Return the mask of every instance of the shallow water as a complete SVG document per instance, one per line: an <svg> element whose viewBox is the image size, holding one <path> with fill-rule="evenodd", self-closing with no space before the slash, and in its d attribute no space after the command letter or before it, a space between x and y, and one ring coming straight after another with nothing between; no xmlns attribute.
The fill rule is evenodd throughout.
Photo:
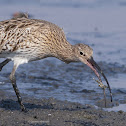
<svg viewBox="0 0 126 126"><path fill-rule="evenodd" d="M4 1L0 1L0 19L2 20L9 19L14 12L20 11L27 12L33 16L33 18L37 18L47 20L53 22L63 28L65 32L66 36L68 40L71 44L82 43L88 44L93 48L94 52L94 58L99 65L103 70L107 77L110 83L112 90L114 102L112 103L108 102L108 107L116 106L110 110L115 110L121 109L126 111L122 106L126 104L126 41L126 29L125 31L126 23L125 13L126 9L126 2L122 0L84 0L86 1L81 0L77 1L69 0L60 1L62 0L53 0L53 2L50 0L42 1L44 0L36 1L33 0L23 1L10 0L9 4L7 0L2 0ZM84 104L90 104L95 105L101 107L105 107L101 105L104 101L103 92L101 88L97 86L99 85L91 78L96 78L93 72L87 66L80 63L76 63L66 64L54 58L49 58L39 61L32 62L28 64L21 65L17 71L16 75L17 77L17 81L20 92L32 97L41 98L46 98L53 97L62 100L66 100L74 102L78 102ZM12 63L9 63L3 70L0 74L0 81L1 79L0 88L1 88L14 94L11 84L8 77L12 69ZM110 101L109 93L107 89L107 101Z"/></svg>

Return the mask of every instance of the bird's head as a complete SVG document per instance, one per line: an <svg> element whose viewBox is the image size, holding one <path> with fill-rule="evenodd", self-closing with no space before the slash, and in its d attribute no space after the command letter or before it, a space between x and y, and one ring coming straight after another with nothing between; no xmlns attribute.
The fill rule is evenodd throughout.
<svg viewBox="0 0 126 126"><path fill-rule="evenodd" d="M103 76L107 84L110 91L111 97L111 102L112 100L112 96L110 86L108 81L106 77L101 69L95 61L94 62L93 56L93 52L92 48L87 45L83 44L78 44L74 45L74 52L76 59L82 62L91 68L94 72L100 81L102 82L101 77L100 79L100 74Z"/></svg>
<svg viewBox="0 0 126 126"><path fill-rule="evenodd" d="M75 45L74 46L74 53L77 59L85 64L88 64L88 60L92 57L93 53L92 47L91 49L88 45L82 44L77 44Z"/></svg>

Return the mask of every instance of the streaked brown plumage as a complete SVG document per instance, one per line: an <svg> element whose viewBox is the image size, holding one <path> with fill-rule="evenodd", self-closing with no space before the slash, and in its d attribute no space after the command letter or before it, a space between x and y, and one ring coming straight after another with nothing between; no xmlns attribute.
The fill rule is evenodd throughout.
<svg viewBox="0 0 126 126"><path fill-rule="evenodd" d="M17 96L19 102L23 111L25 108L21 100L21 97L18 89L16 85L15 72L17 68L20 64L27 63L31 61L42 59L48 57L55 57L67 63L80 61L88 65L95 73L98 77L101 82L100 76L96 70L96 68L103 74L101 70L94 61L92 57L93 53L93 51L88 45L82 44L71 45L66 39L65 35L62 29L56 25L52 23L42 20L23 18L15 18L17 19L13 19L0 22L0 58L8 58L4 61L0 65L1 70L3 66L7 64L10 60L14 61L14 67L12 72L10 76L11 81ZM105 76L104 77L110 89L109 83L108 82ZM111 94L111 89L110 92Z"/></svg>
<svg viewBox="0 0 126 126"><path fill-rule="evenodd" d="M64 57L66 61L69 53L71 56L72 47L66 40L66 38L62 30L57 26L49 22L41 20L28 19L24 18L19 18L16 20L9 20L2 22L0 22L0 33L1 39L0 43L1 47L0 46L1 51L0 51L3 55L3 57L7 53L15 55L16 53L20 53L20 57L23 53L23 58L25 53L27 54L28 52L28 57L26 57L30 60L36 60L50 56L53 56L61 58L62 57L58 56L63 54L63 57ZM66 50L67 48L69 52L70 50L70 53L64 51L64 54L62 50Z"/></svg>

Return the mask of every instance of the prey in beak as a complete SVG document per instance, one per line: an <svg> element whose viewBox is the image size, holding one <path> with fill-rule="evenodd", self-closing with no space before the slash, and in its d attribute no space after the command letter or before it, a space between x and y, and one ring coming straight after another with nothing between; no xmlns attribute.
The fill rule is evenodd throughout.
<svg viewBox="0 0 126 126"><path fill-rule="evenodd" d="M91 58L87 60L87 64L95 73L99 80L99 81L103 82L102 81L100 77L99 73L102 75L106 82L108 86L110 93L111 101L112 103L112 94L110 86L108 81L105 75L101 69L98 65L94 60L92 56Z"/></svg>

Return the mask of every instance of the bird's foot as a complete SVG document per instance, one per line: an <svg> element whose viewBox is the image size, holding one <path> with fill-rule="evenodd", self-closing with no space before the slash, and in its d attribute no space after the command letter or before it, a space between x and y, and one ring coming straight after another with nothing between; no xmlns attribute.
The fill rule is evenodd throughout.
<svg viewBox="0 0 126 126"><path fill-rule="evenodd" d="M21 106L21 110L24 112L28 112L28 110L24 107L23 103Z"/></svg>

